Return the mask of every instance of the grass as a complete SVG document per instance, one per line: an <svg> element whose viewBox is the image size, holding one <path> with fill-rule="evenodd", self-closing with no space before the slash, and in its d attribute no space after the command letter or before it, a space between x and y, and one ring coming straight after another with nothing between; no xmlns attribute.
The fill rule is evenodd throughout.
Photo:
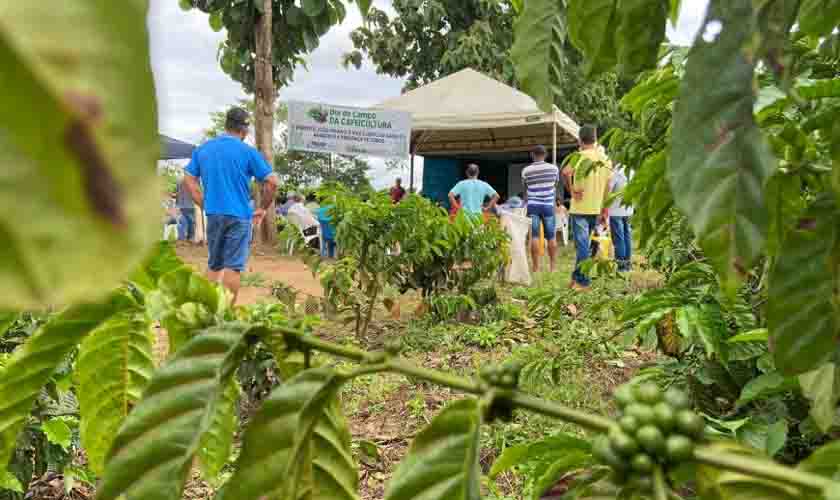
<svg viewBox="0 0 840 500"><path fill-rule="evenodd" d="M267 286L268 280L265 275L259 272L254 272L252 273L246 273L241 276L241 286L246 287L250 287L261 288Z"/></svg>

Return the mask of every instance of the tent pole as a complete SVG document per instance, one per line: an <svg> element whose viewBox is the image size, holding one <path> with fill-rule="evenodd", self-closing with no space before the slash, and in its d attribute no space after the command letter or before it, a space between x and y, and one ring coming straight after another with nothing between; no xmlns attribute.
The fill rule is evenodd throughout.
<svg viewBox="0 0 840 500"><path fill-rule="evenodd" d="M556 152L557 144L557 132L556 115L553 115L553 150L552 148L553 156L553 163L556 167L557 163L557 150Z"/></svg>
<svg viewBox="0 0 840 500"><path fill-rule="evenodd" d="M415 155L413 151L412 150L410 161L410 187L409 192L413 192L414 191L414 187Z"/></svg>

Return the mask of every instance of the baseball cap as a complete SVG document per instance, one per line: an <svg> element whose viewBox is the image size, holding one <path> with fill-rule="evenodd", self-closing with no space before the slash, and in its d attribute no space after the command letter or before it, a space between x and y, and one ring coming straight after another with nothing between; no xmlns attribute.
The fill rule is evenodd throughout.
<svg viewBox="0 0 840 500"><path fill-rule="evenodd" d="M242 108L238 107L233 107L226 113L226 120L227 124L232 125L237 125L242 127L246 127L250 125L250 116L248 112Z"/></svg>

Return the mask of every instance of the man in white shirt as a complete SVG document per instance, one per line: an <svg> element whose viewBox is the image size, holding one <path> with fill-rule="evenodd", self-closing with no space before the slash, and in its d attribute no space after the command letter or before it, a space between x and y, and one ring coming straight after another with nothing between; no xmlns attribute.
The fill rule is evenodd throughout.
<svg viewBox="0 0 840 500"><path fill-rule="evenodd" d="M309 209L307 209L303 202L304 198L298 194L294 194L294 201L288 210L288 215L297 217L300 220L302 229L304 229L318 225L318 221Z"/></svg>
<svg viewBox="0 0 840 500"><path fill-rule="evenodd" d="M632 234L630 220L633 214L633 207L623 204L623 199L619 195L607 210L609 219L611 237L614 248L615 258L620 272L627 272L631 270L632 243ZM609 188L610 193L622 191L629 181L622 164L615 168L610 181Z"/></svg>

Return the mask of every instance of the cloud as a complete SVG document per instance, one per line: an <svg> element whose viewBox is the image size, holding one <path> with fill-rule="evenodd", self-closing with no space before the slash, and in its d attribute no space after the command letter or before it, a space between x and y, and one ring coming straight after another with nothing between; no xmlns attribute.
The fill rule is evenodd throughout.
<svg viewBox="0 0 840 500"><path fill-rule="evenodd" d="M226 35L210 30L206 15L196 10L185 12L180 9L176 0L151 0L148 24L150 30L153 68L157 87L160 132L183 140L198 141L209 124L209 112L223 109L245 96L239 84L230 79L221 69L216 58L218 46ZM361 70L342 68L340 56L353 48L348 34L363 23L355 5L349 5L347 17L342 25L335 27L321 39L319 48L306 58L308 69L299 68L291 85L280 90L280 100L310 100L350 106L368 106L399 94L403 84L402 80L377 74L374 67L366 61ZM668 37L672 42L689 45L699 28L708 0L683 0L679 22L676 28L669 27ZM390 184L398 174L386 172L383 161L372 160L374 185L380 188ZM393 12L390 0L378 0L375 6ZM417 163L416 179L422 178L422 160Z"/></svg>

